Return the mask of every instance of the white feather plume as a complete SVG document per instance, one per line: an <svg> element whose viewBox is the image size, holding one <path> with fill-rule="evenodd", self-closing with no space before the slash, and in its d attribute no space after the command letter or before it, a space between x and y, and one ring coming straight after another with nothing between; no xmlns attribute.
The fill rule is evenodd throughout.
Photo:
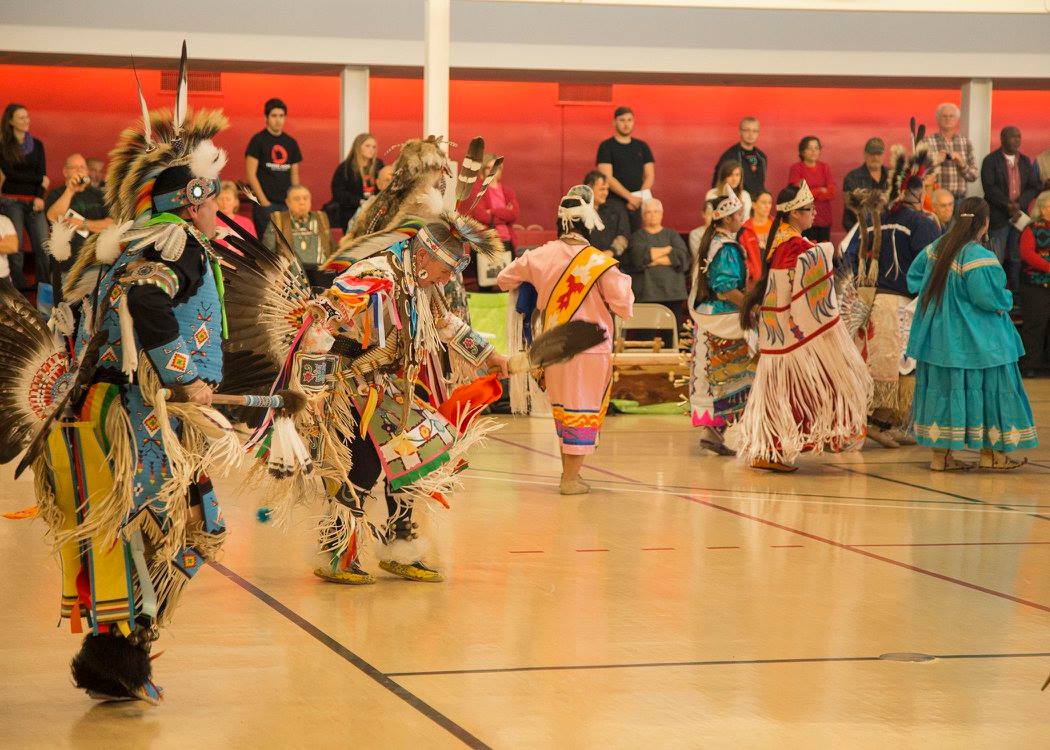
<svg viewBox="0 0 1050 750"><path fill-rule="evenodd" d="M69 222L63 221L57 221L51 229L49 249L50 255L60 262L68 260L71 256L71 239L75 229Z"/></svg>
<svg viewBox="0 0 1050 750"><path fill-rule="evenodd" d="M225 150L217 147L210 138L200 142L194 149L190 156L189 166L194 176L207 179L216 179L221 171L226 165L228 158Z"/></svg>
<svg viewBox="0 0 1050 750"><path fill-rule="evenodd" d="M133 222L129 221L122 225L112 225L99 233L95 248L95 257L98 262L109 266L116 261L121 252L121 236L132 227Z"/></svg>

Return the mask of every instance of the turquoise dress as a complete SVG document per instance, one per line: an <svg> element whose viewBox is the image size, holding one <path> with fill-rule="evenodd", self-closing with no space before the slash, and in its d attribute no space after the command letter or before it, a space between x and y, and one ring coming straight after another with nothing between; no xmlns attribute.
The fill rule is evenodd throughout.
<svg viewBox="0 0 1050 750"><path fill-rule="evenodd" d="M1016 363L1025 350L1009 314L1013 304L1012 295L1006 288L1006 273L992 252L973 241L960 250L948 276L942 299L924 310L923 297L936 262L938 240L924 249L912 263L907 277L910 292L920 294L906 353L917 361L915 397L913 409L916 437L920 444L939 449L991 449L1007 452L1038 445L1032 412Z"/></svg>
<svg viewBox="0 0 1050 750"><path fill-rule="evenodd" d="M715 235L711 243L720 242L718 249L714 252L707 269L707 278L710 291L708 298L697 304L696 309L699 314L712 314L739 313L738 307L731 302L719 298L717 294L723 294L735 290L745 291L746 267L743 248L736 242L727 240L722 235Z"/></svg>

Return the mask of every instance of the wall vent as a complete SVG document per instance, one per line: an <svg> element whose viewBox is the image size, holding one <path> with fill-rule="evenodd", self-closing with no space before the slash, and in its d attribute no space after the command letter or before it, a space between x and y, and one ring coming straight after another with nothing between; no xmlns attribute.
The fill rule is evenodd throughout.
<svg viewBox="0 0 1050 750"><path fill-rule="evenodd" d="M612 102L612 84L559 83L558 96L558 104L565 105L605 105Z"/></svg>
<svg viewBox="0 0 1050 750"><path fill-rule="evenodd" d="M188 88L190 93L205 94L222 94L221 73L216 71L192 71L188 71ZM178 81L178 70L161 70L161 92L175 93Z"/></svg>

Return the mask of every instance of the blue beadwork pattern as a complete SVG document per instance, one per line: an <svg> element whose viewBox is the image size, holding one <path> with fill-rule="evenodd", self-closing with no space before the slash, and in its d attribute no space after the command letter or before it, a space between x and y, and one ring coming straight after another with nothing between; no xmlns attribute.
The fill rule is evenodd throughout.
<svg viewBox="0 0 1050 750"><path fill-rule="evenodd" d="M147 351L161 382L168 386L186 384L198 379L198 368L184 339L179 338L165 344Z"/></svg>

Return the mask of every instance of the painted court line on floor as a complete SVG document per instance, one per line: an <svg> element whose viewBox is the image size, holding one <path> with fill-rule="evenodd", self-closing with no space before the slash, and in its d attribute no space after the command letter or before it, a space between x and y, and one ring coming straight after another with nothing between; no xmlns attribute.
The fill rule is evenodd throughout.
<svg viewBox="0 0 1050 750"><path fill-rule="evenodd" d="M747 513L697 497L681 494L667 493L676 497L794 534L923 575L977 591L1031 608L1050 613L1050 606L1019 597L890 558L825 537L781 524L777 522ZM589 471L607 475L638 484L643 487L650 486L645 483L615 472L598 467L588 467ZM495 437L491 437L496 441L553 458L557 456L526 445Z"/></svg>
<svg viewBox="0 0 1050 750"><path fill-rule="evenodd" d="M663 662L642 662L615 664L558 665L493 668L458 669L387 673L387 677L405 677L526 672L569 671L672 667L729 666L859 662L875 662L886 661L877 656L854 656L848 657L776 658L741 660L714 660ZM1024 652L1022 653L976 654L930 654L937 660L998 659L1050 657L1050 652Z"/></svg>
<svg viewBox="0 0 1050 750"><path fill-rule="evenodd" d="M934 492L952 497L956 497L966 501L979 504L983 506L999 508L1005 510L1015 510L1011 505L991 502L947 491L929 487L929 486L910 482L870 472L865 472L840 466L839 469L851 474L858 474L893 483ZM1043 515L1036 513L1028 513L1029 517L1050 521L1050 516Z"/></svg>
<svg viewBox="0 0 1050 750"><path fill-rule="evenodd" d="M423 715L450 733L469 747L478 750L490 750L488 745L392 679L329 635L275 598L238 574L220 563L212 561L208 564L233 583L262 602L360 671Z"/></svg>
<svg viewBox="0 0 1050 750"><path fill-rule="evenodd" d="M772 490L763 490L758 494L771 496L782 496L788 498L819 498L822 502L827 499L886 502L914 504L947 505L957 505L965 503L972 503L973 499L961 500L905 499L891 498L880 498L857 495L824 495L813 493L791 492L780 492ZM557 484L558 477L554 475L486 468L472 464L468 474L479 472L548 479ZM722 488L699 487L690 485L664 484L658 486L663 490L675 490L691 492L720 493L728 493L739 492ZM1010 509L1050 509L1050 505L1032 504L1012 504ZM631 484L631 482L605 480L606 484ZM765 499L776 501L774 497L770 497Z"/></svg>
<svg viewBox="0 0 1050 750"><path fill-rule="evenodd" d="M1005 509L979 504L964 504L960 501L945 502L946 505L960 505L964 507L929 507L905 505L903 500L900 505L884 505L873 503L822 502L818 500L796 500L789 497L779 498L749 496L746 492L724 490L716 491L706 491L698 490L707 496L717 499L735 502L795 504L868 509L909 510L921 510L933 512L978 513L996 513L1023 514L1024 511L1009 508ZM603 484L601 489L610 492L626 494L651 494L681 497L681 493L655 485L646 485L636 483L632 486L607 486ZM557 488L557 479L542 481L504 477L490 477L476 472L485 470L472 470L465 475L481 480L503 482L513 484L526 484ZM630 480L606 484L631 485ZM530 474L522 474L519 476L535 476ZM588 470L599 471L588 466Z"/></svg>

